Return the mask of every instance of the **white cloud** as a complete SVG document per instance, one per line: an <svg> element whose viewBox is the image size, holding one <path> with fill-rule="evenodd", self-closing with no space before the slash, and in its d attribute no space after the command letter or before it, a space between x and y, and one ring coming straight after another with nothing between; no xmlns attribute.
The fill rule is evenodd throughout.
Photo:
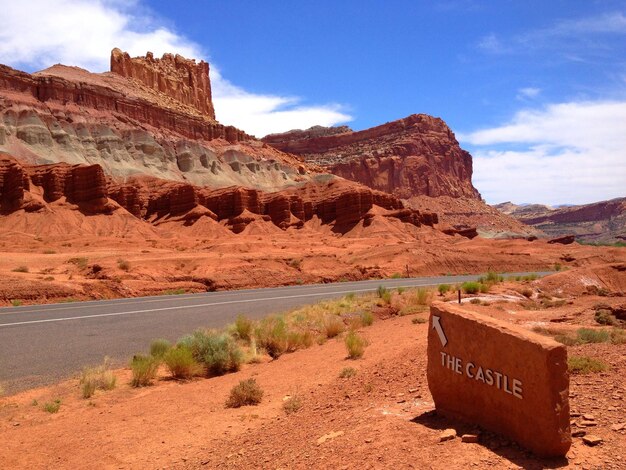
<svg viewBox="0 0 626 470"><path fill-rule="evenodd" d="M519 89L516 98L519 100L523 100L536 98L541 92L541 88L530 87L527 87Z"/></svg>
<svg viewBox="0 0 626 470"><path fill-rule="evenodd" d="M495 34L492 33L488 35L481 38L477 46L484 51L489 53L498 54L505 52L505 49L501 42Z"/></svg>
<svg viewBox="0 0 626 470"><path fill-rule="evenodd" d="M490 203L506 201L557 204L573 203L578 204L626 196L626 102L571 102L550 105L545 108L519 111L511 121L501 126L457 136L463 144L474 146L474 184Z"/></svg>
<svg viewBox="0 0 626 470"><path fill-rule="evenodd" d="M95 72L101 72L109 69L109 59L111 48L117 47L128 52L133 56L144 55L148 50L159 56L166 52L178 53L188 58L207 58L201 46L165 26L147 10L139 0L22 0L15 2L4 2L0 11L0 63L30 70L45 68L56 63L79 66ZM242 89L225 80L212 64L212 82L216 114L222 123L236 126L254 135L261 136L267 133L287 131L296 127L305 128L315 125L332 125L353 119L336 104L308 106L301 105L298 98L275 95L257 94Z"/></svg>

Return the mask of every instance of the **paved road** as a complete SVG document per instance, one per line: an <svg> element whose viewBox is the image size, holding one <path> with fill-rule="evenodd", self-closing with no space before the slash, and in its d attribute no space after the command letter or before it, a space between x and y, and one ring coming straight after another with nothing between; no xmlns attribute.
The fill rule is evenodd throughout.
<svg viewBox="0 0 626 470"><path fill-rule="evenodd" d="M241 313L254 318L331 298L339 297L351 292L357 293L375 291L380 284L390 288L399 287L430 286L446 283L452 284L479 278L473 275L380 280L230 291L168 296L149 297L61 304L0 308L0 382L9 394L29 388L49 384L77 373L85 366L98 364L108 355L117 364L123 364L135 353L145 351L153 338L165 338L173 341L199 327L222 327L231 322Z"/></svg>

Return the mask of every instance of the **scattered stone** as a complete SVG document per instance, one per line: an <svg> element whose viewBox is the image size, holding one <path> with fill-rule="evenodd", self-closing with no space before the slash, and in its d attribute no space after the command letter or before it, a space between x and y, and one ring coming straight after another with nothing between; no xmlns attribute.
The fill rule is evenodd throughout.
<svg viewBox="0 0 626 470"><path fill-rule="evenodd" d="M373 441L373 439L371 438L366 438L365 441L365 443L372 443Z"/></svg>
<svg viewBox="0 0 626 470"><path fill-rule="evenodd" d="M461 438L462 442L465 443L478 443L479 439L479 436L476 434L463 434Z"/></svg>
<svg viewBox="0 0 626 470"><path fill-rule="evenodd" d="M626 421L625 423L621 423L615 424L611 426L611 430L616 431L620 431L626 429Z"/></svg>
<svg viewBox="0 0 626 470"><path fill-rule="evenodd" d="M593 415L589 414L584 414L583 417L584 420L593 421L595 421L595 417Z"/></svg>
<svg viewBox="0 0 626 470"><path fill-rule="evenodd" d="M457 433L455 429L446 429L441 433L440 438L440 442L444 442L449 440L453 440L457 435Z"/></svg>
<svg viewBox="0 0 626 470"><path fill-rule="evenodd" d="M572 437L582 437L586 435L586 431L584 430L576 430L571 433Z"/></svg>
<svg viewBox="0 0 626 470"><path fill-rule="evenodd" d="M581 415L581 413L579 412L570 412L570 417L580 417Z"/></svg>
<svg viewBox="0 0 626 470"><path fill-rule="evenodd" d="M410 393L414 393L418 391L418 389L416 388L411 388L407 391Z"/></svg>
<svg viewBox="0 0 626 470"><path fill-rule="evenodd" d="M584 419L580 422L580 426L586 427L590 427L597 426L597 423L594 421L584 420Z"/></svg>
<svg viewBox="0 0 626 470"><path fill-rule="evenodd" d="M327 441L343 435L345 431L340 431L334 432L334 431L324 435L317 439L317 444L320 445Z"/></svg>
<svg viewBox="0 0 626 470"><path fill-rule="evenodd" d="M588 435L583 437L583 442L589 446L595 446L600 444L604 441L601 437L593 435Z"/></svg>

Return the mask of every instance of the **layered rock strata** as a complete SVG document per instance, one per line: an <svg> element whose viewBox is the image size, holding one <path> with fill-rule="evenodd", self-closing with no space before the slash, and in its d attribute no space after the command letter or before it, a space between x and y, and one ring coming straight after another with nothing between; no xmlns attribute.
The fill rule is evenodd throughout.
<svg viewBox="0 0 626 470"><path fill-rule="evenodd" d="M372 208L377 206L387 211L383 215L417 226L434 226L438 221L436 215L405 208L402 202L394 196L337 178L324 176L302 186L271 193L240 187L232 187L214 190L193 185L143 177L120 183L107 178L99 164L90 166L61 164L30 166L23 166L6 154L0 154L0 199L4 213L22 210L34 211L46 208L46 205L63 199L85 213L110 213L122 207L136 217L156 224L172 221L181 221L186 225L191 225L204 216L222 222L235 233L240 233L249 224L256 221L271 223L282 229L302 227L305 222L317 217L324 224L332 224L334 232L343 233L362 221L366 226L372 217ZM38 197L40 201L38 205L34 204Z"/></svg>
<svg viewBox="0 0 626 470"><path fill-rule="evenodd" d="M280 150L301 155L309 162L318 164L334 174L366 185L374 189L387 192L401 198L424 195L429 196L447 196L480 199L480 195L472 184L472 158L469 153L461 149L453 133L442 119L422 114L416 114L409 117L358 132L351 131L347 128L331 128L325 133L316 128L266 136L262 140Z"/></svg>

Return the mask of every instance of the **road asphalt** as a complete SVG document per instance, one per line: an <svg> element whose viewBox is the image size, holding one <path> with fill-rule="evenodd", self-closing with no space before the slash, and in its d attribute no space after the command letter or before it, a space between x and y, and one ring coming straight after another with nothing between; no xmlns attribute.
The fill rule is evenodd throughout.
<svg viewBox="0 0 626 470"><path fill-rule="evenodd" d="M327 299L340 297L349 293L362 293L374 291L381 285L388 288L430 286L463 282L477 279L479 275L467 275L378 280L228 291L55 304L0 308L0 383L8 394L31 388L48 385L77 374L83 367L99 364L106 355L118 366L124 366L133 354L147 350L151 341L157 337L174 341L200 327L220 328L234 321L239 313L254 319ZM526 273L512 273L507 275L517 275Z"/></svg>

